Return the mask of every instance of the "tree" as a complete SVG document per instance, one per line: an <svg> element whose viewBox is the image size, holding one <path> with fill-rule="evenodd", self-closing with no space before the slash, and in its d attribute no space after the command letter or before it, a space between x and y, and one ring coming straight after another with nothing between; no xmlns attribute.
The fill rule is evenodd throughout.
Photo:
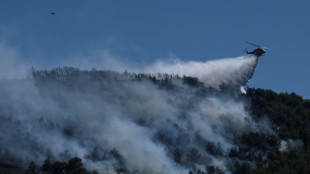
<svg viewBox="0 0 310 174"><path fill-rule="evenodd" d="M38 165L33 161L31 161L31 163L29 165L27 170L26 170L25 174L39 174L40 169Z"/></svg>
<svg viewBox="0 0 310 174"><path fill-rule="evenodd" d="M85 168L81 167L70 171L68 174L89 174L87 170Z"/></svg>
<svg viewBox="0 0 310 174"><path fill-rule="evenodd" d="M82 161L80 158L76 157L72 158L71 158L68 163L68 165L66 171L67 169L67 173L69 173L74 170L80 168L84 167L83 166Z"/></svg>
<svg viewBox="0 0 310 174"><path fill-rule="evenodd" d="M182 159L182 155L181 151L177 148L174 153L174 160L176 163L180 163Z"/></svg>
<svg viewBox="0 0 310 174"><path fill-rule="evenodd" d="M67 167L67 163L65 162L55 161L57 162L53 163L52 168L52 174L65 174L66 169Z"/></svg>
<svg viewBox="0 0 310 174"><path fill-rule="evenodd" d="M43 165L42 166L42 171L47 173L51 173L52 171L52 165L53 165L51 161L50 162L50 157L48 156L44 161Z"/></svg>
<svg viewBox="0 0 310 174"><path fill-rule="evenodd" d="M196 163L194 162L198 162L201 158L201 156L202 156L196 148L192 148L190 152L189 153L188 155L187 153L187 160Z"/></svg>
<svg viewBox="0 0 310 174"><path fill-rule="evenodd" d="M245 162L244 161L241 165L237 162L236 161L235 166L234 174L249 174L251 170L251 167L249 163Z"/></svg>
<svg viewBox="0 0 310 174"><path fill-rule="evenodd" d="M67 174L88 174L87 170L83 167L82 160L79 158L77 157L73 157L75 158L72 158L69 160L67 168L66 167Z"/></svg>
<svg viewBox="0 0 310 174"><path fill-rule="evenodd" d="M206 170L208 174L223 174L225 173L221 171L218 167L214 167L213 165L209 166L206 166Z"/></svg>

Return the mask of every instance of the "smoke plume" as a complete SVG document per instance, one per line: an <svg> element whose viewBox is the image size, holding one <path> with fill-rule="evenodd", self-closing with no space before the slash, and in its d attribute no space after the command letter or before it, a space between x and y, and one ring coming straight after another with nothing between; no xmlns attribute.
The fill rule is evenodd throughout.
<svg viewBox="0 0 310 174"><path fill-rule="evenodd" d="M20 55L17 49L9 47L5 44L0 41L0 79L5 78L26 78L27 66L26 64L21 62L18 58Z"/></svg>
<svg viewBox="0 0 310 174"><path fill-rule="evenodd" d="M190 61L186 62L176 59L170 63L159 61L150 67L149 67L144 71L149 71L153 73L160 73L177 74L181 76L185 75L188 76L196 77L206 85L218 89L222 86L226 86L235 87L245 86L247 82L251 79L255 71L258 61L259 57L255 56L248 57L244 56L234 58L229 58L223 59L204 62L200 62Z"/></svg>
<svg viewBox="0 0 310 174"><path fill-rule="evenodd" d="M97 170L101 173L117 173L121 170L130 173L146 173L150 174L187 173L192 166L214 165L227 172L226 164L230 161L227 150L234 146L234 137L239 136L245 132L252 132L270 131L267 123L253 120L244 108L244 103L240 97L232 97L225 92L220 90L222 85L233 88L243 86L252 77L258 62L258 57L239 57L207 62L186 62L178 61L173 64L159 62L144 70L153 73L169 73L160 75L146 74L124 73L109 71L84 71L74 68L59 68L51 70L33 70L33 77L24 79L0 79L0 138L0 160L21 160L25 162L32 160L41 163L48 155L54 160L66 160L75 156L82 158L83 162L89 170Z"/></svg>

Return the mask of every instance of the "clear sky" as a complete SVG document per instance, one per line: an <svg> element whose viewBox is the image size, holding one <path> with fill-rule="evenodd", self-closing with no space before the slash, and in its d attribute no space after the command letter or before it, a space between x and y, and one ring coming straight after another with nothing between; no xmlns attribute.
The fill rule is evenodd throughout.
<svg viewBox="0 0 310 174"><path fill-rule="evenodd" d="M257 70L249 86L259 88L271 89L277 92L295 92L306 98L310 98L309 58L310 44L310 1L306 0L295 1L291 0L272 1L268 0L253 1L245 0L196 0L192 1L188 0L92 0L0 0L0 42L3 52L8 49L18 52L19 61L36 66L49 68L62 65L82 57L91 62L99 61L98 55L103 52L128 65L137 66L147 64L167 58L172 54L183 60L191 60L202 61L241 56L245 48L256 49L244 42L248 41L271 48L260 60ZM50 15L49 12L55 12L55 15ZM0 53L3 59L6 54Z"/></svg>

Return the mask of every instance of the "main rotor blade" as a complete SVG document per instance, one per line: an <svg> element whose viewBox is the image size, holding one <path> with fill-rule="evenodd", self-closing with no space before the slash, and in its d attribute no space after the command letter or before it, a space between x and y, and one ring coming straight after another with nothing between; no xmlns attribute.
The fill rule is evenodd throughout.
<svg viewBox="0 0 310 174"><path fill-rule="evenodd" d="M261 47L261 46L248 42L245 43L247 43L257 47Z"/></svg>
<svg viewBox="0 0 310 174"><path fill-rule="evenodd" d="M265 46L261 47L261 48L269 50L271 50L271 48L267 47L263 47Z"/></svg>

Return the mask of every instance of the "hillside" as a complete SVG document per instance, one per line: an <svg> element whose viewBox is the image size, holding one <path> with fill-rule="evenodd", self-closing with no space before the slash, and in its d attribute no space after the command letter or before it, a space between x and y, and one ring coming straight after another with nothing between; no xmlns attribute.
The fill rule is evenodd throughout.
<svg viewBox="0 0 310 174"><path fill-rule="evenodd" d="M0 173L19 173L21 168L37 174L41 168L41 173L70 173L68 167L74 160L78 165L76 173L87 173L85 169L92 173L219 173L309 173L310 146L310 101L294 93L276 93L270 90L247 88L247 94L241 94L235 85L220 84L218 89L209 86L195 77L166 74L140 74L125 72L121 73L112 71L85 71L69 67L48 70L32 70L32 78L20 80L0 80L0 124L1 130L0 156L1 162ZM17 160L22 161L18 164L8 165L4 164ZM46 168L46 164L48 159L50 167Z"/></svg>

